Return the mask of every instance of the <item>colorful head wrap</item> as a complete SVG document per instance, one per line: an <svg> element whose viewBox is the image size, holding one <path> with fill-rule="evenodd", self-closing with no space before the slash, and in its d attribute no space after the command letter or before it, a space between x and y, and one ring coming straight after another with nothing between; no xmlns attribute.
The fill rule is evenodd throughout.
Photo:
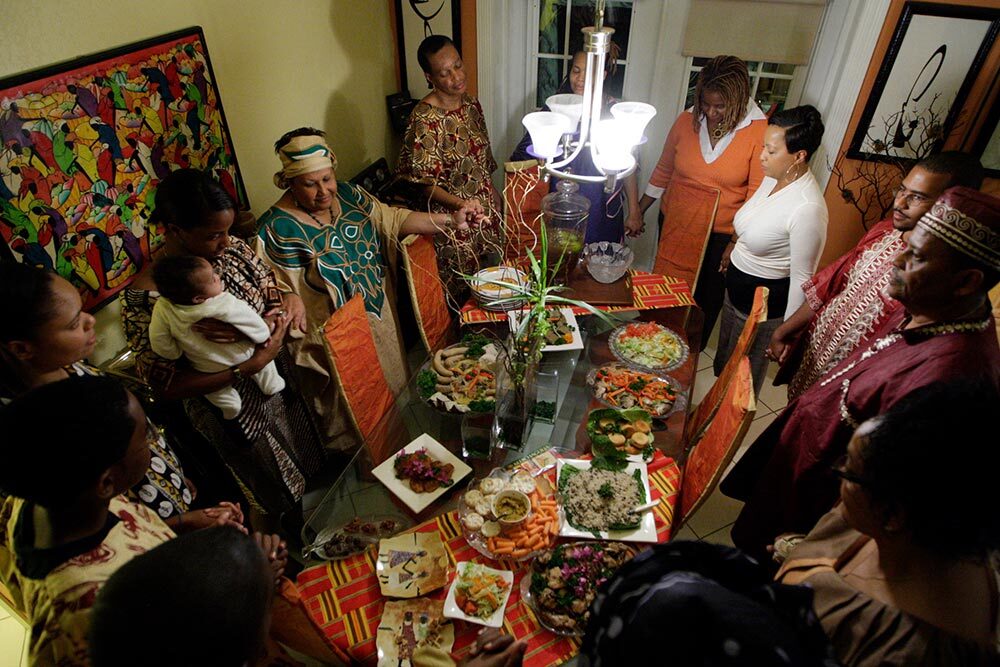
<svg viewBox="0 0 1000 667"><path fill-rule="evenodd" d="M279 149L278 154L282 164L282 170L275 173L274 182L277 187L284 189L288 187L288 182L295 177L300 175L337 167L337 159L323 137L318 135L295 136Z"/></svg>
<svg viewBox="0 0 1000 667"><path fill-rule="evenodd" d="M943 193L928 212L916 223L929 233L940 239L957 251L996 271L1000 271L1000 198L965 187L953 187Z"/></svg>

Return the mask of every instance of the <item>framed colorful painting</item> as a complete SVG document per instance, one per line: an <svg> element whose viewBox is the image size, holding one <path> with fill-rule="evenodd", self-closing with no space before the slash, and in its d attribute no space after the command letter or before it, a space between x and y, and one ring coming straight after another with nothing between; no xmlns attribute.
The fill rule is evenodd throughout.
<svg viewBox="0 0 1000 667"><path fill-rule="evenodd" d="M243 208L247 200L201 27L191 28L0 80L0 246L7 259L52 268L80 288L86 310L99 308L130 282L162 241L162 230L148 224L157 183L173 169L191 167L210 170Z"/></svg>

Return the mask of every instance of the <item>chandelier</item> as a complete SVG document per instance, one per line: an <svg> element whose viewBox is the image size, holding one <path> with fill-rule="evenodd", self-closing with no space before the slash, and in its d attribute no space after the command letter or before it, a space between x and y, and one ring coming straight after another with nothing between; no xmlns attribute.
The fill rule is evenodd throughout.
<svg viewBox="0 0 1000 667"><path fill-rule="evenodd" d="M642 142L644 129L657 111L652 105L640 102L620 102L611 107L611 119L601 119L605 63L609 53L613 28L603 26L605 0L595 0L595 25L583 28L583 49L586 54L584 95L560 94L548 97L545 104L552 110L529 113L522 120L532 139L531 153L546 160L541 169L545 181L551 176L578 182L603 182L605 192L611 192L618 181L633 173L636 168L634 149ZM573 173L567 169L585 148L600 175L586 175ZM579 136L574 135L579 122Z"/></svg>

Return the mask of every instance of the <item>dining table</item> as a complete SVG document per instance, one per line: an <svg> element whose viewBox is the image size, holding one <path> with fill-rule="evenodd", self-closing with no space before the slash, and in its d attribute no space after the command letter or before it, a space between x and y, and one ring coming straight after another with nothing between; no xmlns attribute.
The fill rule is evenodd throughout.
<svg viewBox="0 0 1000 667"><path fill-rule="evenodd" d="M657 543L669 540L674 528L674 509L679 491L686 448L685 431L702 335L702 311L689 300L689 305L614 312L614 323L592 315L578 317L580 349L544 352L536 374L537 400L556 404L551 418L535 417L526 428L526 435L519 449L494 447L484 458L463 457L462 429L475 417L444 413L422 398L416 382L416 372L430 364L430 358L414 361L414 376L343 470L305 521L301 539L308 548L352 521L388 525L394 533L438 533L445 547L453 576L456 563L470 561L513 572L514 581L503 616L503 631L528 642L523 664L534 667L572 663L579 650L580 637L557 634L545 628L518 589L529 563L489 559L467 542L457 510L458 500L470 480L483 478L499 467L511 468L545 451L559 458L579 459L589 456L589 440L584 427L591 409L606 407L595 398L588 378L595 369L617 360L608 339L614 328L636 321L655 322L678 334L688 348L683 363L666 373L679 389L677 403L667 418L655 420L655 453L647 465L651 497L660 501L654 509ZM297 579L303 602L314 620L338 651L353 664L374 665L380 663L379 628L387 600L381 593L377 573L378 543L374 540L369 548L344 558L327 560L314 553ZM428 435L473 469L471 473L419 512L412 511L372 471L413 440ZM481 626L456 619L451 654L458 660L467 655ZM470 318L463 331L489 324L491 318ZM432 599L444 600L447 586L426 595ZM502 329L507 322L492 323Z"/></svg>

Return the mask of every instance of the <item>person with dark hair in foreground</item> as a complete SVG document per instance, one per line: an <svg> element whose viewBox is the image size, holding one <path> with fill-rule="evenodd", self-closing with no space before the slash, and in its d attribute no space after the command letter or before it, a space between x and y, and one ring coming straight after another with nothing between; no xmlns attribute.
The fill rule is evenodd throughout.
<svg viewBox="0 0 1000 667"><path fill-rule="evenodd" d="M998 572L993 556L1000 547L1000 522L996 510L996 472L1000 465L1000 450L981 436L993 430L1000 405L998 390L992 383L934 383L909 394L884 413L859 425L848 446L846 456L832 468L840 480L840 505L823 517L805 539L792 548L778 574L779 582L810 585L814 592L814 607L839 659L846 665L862 666L927 664L970 665L1000 664Z"/></svg>
<svg viewBox="0 0 1000 667"><path fill-rule="evenodd" d="M757 667L792 665L800 667L836 667L829 644L812 609L812 592L806 587L775 584L757 562L734 549L708 543L679 541L652 546L621 567L603 587L594 601L581 648L581 664L590 667L665 665L684 667L719 665Z"/></svg>
<svg viewBox="0 0 1000 667"><path fill-rule="evenodd" d="M889 409L906 394L937 381L980 377L1000 388L1000 353L987 293L1000 278L1000 199L966 188L958 187L947 190L907 236L907 249L895 259L888 294L903 304L867 341L789 405L751 445L719 487L726 495L746 501L731 531L734 544L756 557L766 558L766 547L782 532L807 532L836 502L838 486L828 467L843 454L857 425Z"/></svg>
<svg viewBox="0 0 1000 667"><path fill-rule="evenodd" d="M153 511L120 496L142 478L150 462L149 440L156 436L136 398L114 379L95 376L77 376L44 385L18 398L0 410L0 433L4 433L4 462L0 469L0 491L7 495L0 506L0 577L31 626L29 657L31 664L86 665L88 660L86 639L93 597L110 575L128 560L174 537L174 533Z"/></svg>
<svg viewBox="0 0 1000 667"><path fill-rule="evenodd" d="M854 248L818 272L803 284L790 286L794 292L803 291L804 298L797 310L775 329L768 344L768 357L782 364L774 384L788 384L789 399L799 395L849 354L902 305L885 293L892 274L892 261L904 248L903 233L912 229L946 188L957 186L979 189L985 174L978 158L970 154L948 151L928 157L913 166L896 191L891 216L873 226Z"/></svg>
<svg viewBox="0 0 1000 667"><path fill-rule="evenodd" d="M264 652L274 591L273 574L267 560L253 539L232 528L223 527L208 529L181 536L133 559L115 572L100 591L93 609L90 630L90 655L94 667L122 667L139 664L165 667L178 665L214 667L237 667L255 664ZM148 629L155 624L157 634L174 639L156 644L155 650L150 650Z"/></svg>

